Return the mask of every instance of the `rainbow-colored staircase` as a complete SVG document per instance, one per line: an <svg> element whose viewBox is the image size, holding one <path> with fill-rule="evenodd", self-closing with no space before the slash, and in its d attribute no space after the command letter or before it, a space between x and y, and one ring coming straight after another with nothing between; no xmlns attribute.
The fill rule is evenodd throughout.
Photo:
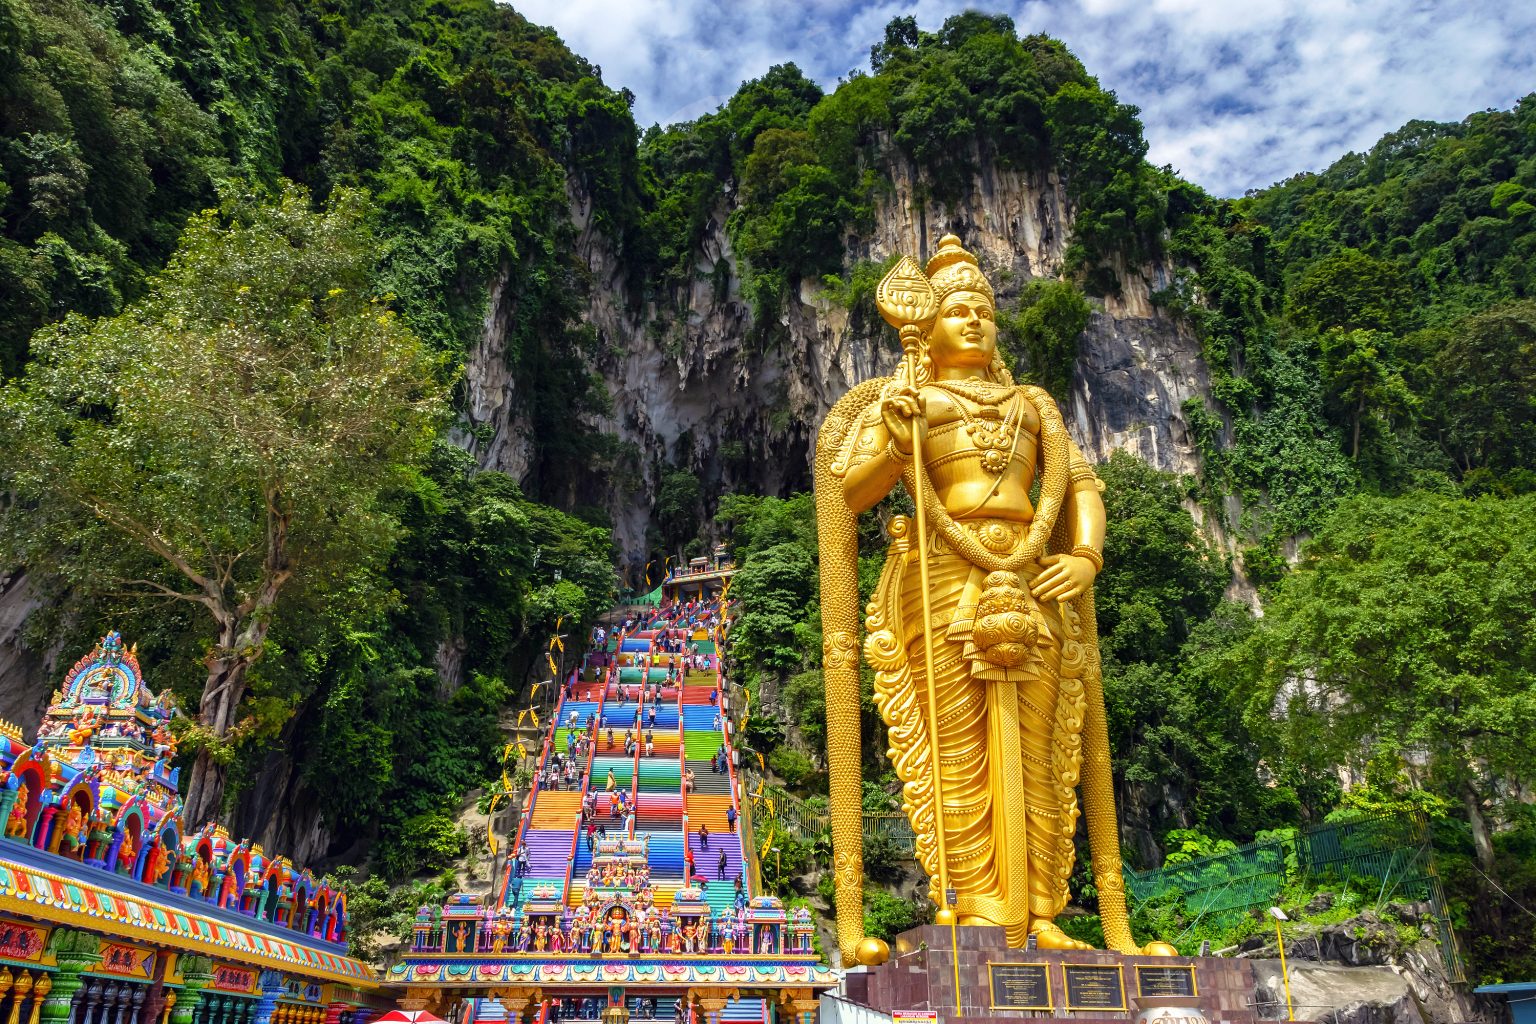
<svg viewBox="0 0 1536 1024"><path fill-rule="evenodd" d="M756 892L739 815L741 798L719 657L708 631L682 616L642 623L591 652L563 688L537 754L535 781L511 849L526 852L527 870L520 875L510 866L489 906L473 893L456 894L439 910L419 913L411 949L389 973L410 986L472 976L472 988L532 987L541 993L532 1020L550 1020L559 1005L565 1018L621 998L635 1020L655 1008L659 1019L672 1020L672 1003L716 990L734 995L710 1022L770 1022L782 992L822 990L835 982L812 948L810 915ZM589 839L582 806L590 797L603 832ZM557 756L575 763L556 783L546 771ZM664 649L683 629L685 653ZM609 807L621 793L619 815Z"/></svg>

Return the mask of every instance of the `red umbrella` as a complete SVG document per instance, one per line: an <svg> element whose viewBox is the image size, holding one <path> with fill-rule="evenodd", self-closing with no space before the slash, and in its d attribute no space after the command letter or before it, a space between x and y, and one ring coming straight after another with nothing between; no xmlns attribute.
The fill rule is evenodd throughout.
<svg viewBox="0 0 1536 1024"><path fill-rule="evenodd" d="M374 1024L448 1024L443 1019L423 1010L404 1010L396 1009L388 1012L375 1019Z"/></svg>

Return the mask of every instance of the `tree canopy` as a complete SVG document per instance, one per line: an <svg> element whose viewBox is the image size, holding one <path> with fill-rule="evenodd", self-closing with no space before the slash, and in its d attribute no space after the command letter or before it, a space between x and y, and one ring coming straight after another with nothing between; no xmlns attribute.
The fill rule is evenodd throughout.
<svg viewBox="0 0 1536 1024"><path fill-rule="evenodd" d="M224 216L209 212L193 218L173 258L142 299L115 316L93 321L77 314L40 332L23 375L0 391L0 480L16 499L2 519L8 558L58 575L83 593L186 602L206 612L209 674L200 705L200 753L187 808L194 822L218 809L223 790L217 747L235 726L249 665L260 656L272 618L292 591L307 590L314 601L330 601L365 584L394 539L398 524L381 507L381 493L403 481L429 441L445 406L437 362L369 288L372 240L361 220L358 195L338 192L325 212L311 213L307 194L294 187L273 204L236 204Z"/></svg>

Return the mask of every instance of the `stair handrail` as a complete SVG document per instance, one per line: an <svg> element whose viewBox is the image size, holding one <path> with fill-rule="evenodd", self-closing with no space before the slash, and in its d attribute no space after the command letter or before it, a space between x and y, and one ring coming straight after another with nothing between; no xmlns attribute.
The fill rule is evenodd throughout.
<svg viewBox="0 0 1536 1024"><path fill-rule="evenodd" d="M734 756L734 725L722 709L721 714L724 745L731 804L736 810L737 820L738 842L743 851L743 862L747 849L751 844L746 841L744 818L739 791L739 778ZM717 686L723 704L726 692L724 669L724 661L717 646L714 656ZM744 863L742 873L744 886L748 885L748 873ZM747 891L749 897L755 894L751 889Z"/></svg>
<svg viewBox="0 0 1536 1024"><path fill-rule="evenodd" d="M592 766L595 761L597 745L597 736L601 729L604 706L609 683L606 678L601 682L596 709L592 712L591 731L591 749L584 767L578 792L584 798L589 789ZM580 815L579 809L576 814L577 825L573 839L572 851L568 861L562 893L562 903L568 905L568 901L576 856L576 843L581 842ZM617 656L612 664L608 668L607 677L610 678L617 669Z"/></svg>
<svg viewBox="0 0 1536 1024"><path fill-rule="evenodd" d="M636 705L637 713L634 734L635 749L631 791L631 807L633 811L634 827L628 833L628 838L634 838L635 832L639 825L638 816L638 808L640 761L642 743L646 684L650 670L647 666L642 675L639 698Z"/></svg>
<svg viewBox="0 0 1536 1024"><path fill-rule="evenodd" d="M537 795L541 789L540 781L560 719L560 709L564 704L566 689L561 685L545 732L544 740L534 770L529 794L525 801L509 855L509 862L503 881L503 886L500 898L494 901L499 906L503 905L510 890L511 871L516 854L525 841L526 832L530 829ZM579 668L573 671L579 673Z"/></svg>
<svg viewBox="0 0 1536 1024"><path fill-rule="evenodd" d="M686 731L683 694L687 683L685 672L679 674L678 683L674 688L674 698L677 714L678 755L680 768L679 782L680 790L681 824L683 848L684 886L692 885L692 875L687 868L690 862L689 795L686 779L688 768L686 741Z"/></svg>

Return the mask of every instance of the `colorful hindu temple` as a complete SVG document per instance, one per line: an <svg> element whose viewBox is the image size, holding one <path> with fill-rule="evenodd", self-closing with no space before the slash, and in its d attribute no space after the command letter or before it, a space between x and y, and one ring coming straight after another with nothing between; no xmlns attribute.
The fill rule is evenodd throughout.
<svg viewBox="0 0 1536 1024"><path fill-rule="evenodd" d="M837 982L817 951L809 912L762 893L750 844L750 811L736 771L728 693L717 646L719 602L675 600L616 631L567 679L537 758L536 784L523 811L511 863L495 894L458 894L443 907L421 908L410 950L387 978L407 991L401 1005L470 1020L696 1020L705 1023L814 1020L818 993Z"/></svg>
<svg viewBox="0 0 1536 1024"><path fill-rule="evenodd" d="M712 602L720 599L736 569L724 545L717 545L709 556L694 557L684 565L670 567L661 585L661 596L664 601L676 605L685 605L689 602Z"/></svg>
<svg viewBox="0 0 1536 1024"><path fill-rule="evenodd" d="M157 697L145 685L136 654L114 631L70 670L29 746L16 726L0 722L0 819L5 822L0 848L0 1014L13 1024L363 1024L387 1005L369 966L348 956L346 897L306 871L248 841L235 841L222 828L183 822L171 722L178 711L167 693Z"/></svg>

